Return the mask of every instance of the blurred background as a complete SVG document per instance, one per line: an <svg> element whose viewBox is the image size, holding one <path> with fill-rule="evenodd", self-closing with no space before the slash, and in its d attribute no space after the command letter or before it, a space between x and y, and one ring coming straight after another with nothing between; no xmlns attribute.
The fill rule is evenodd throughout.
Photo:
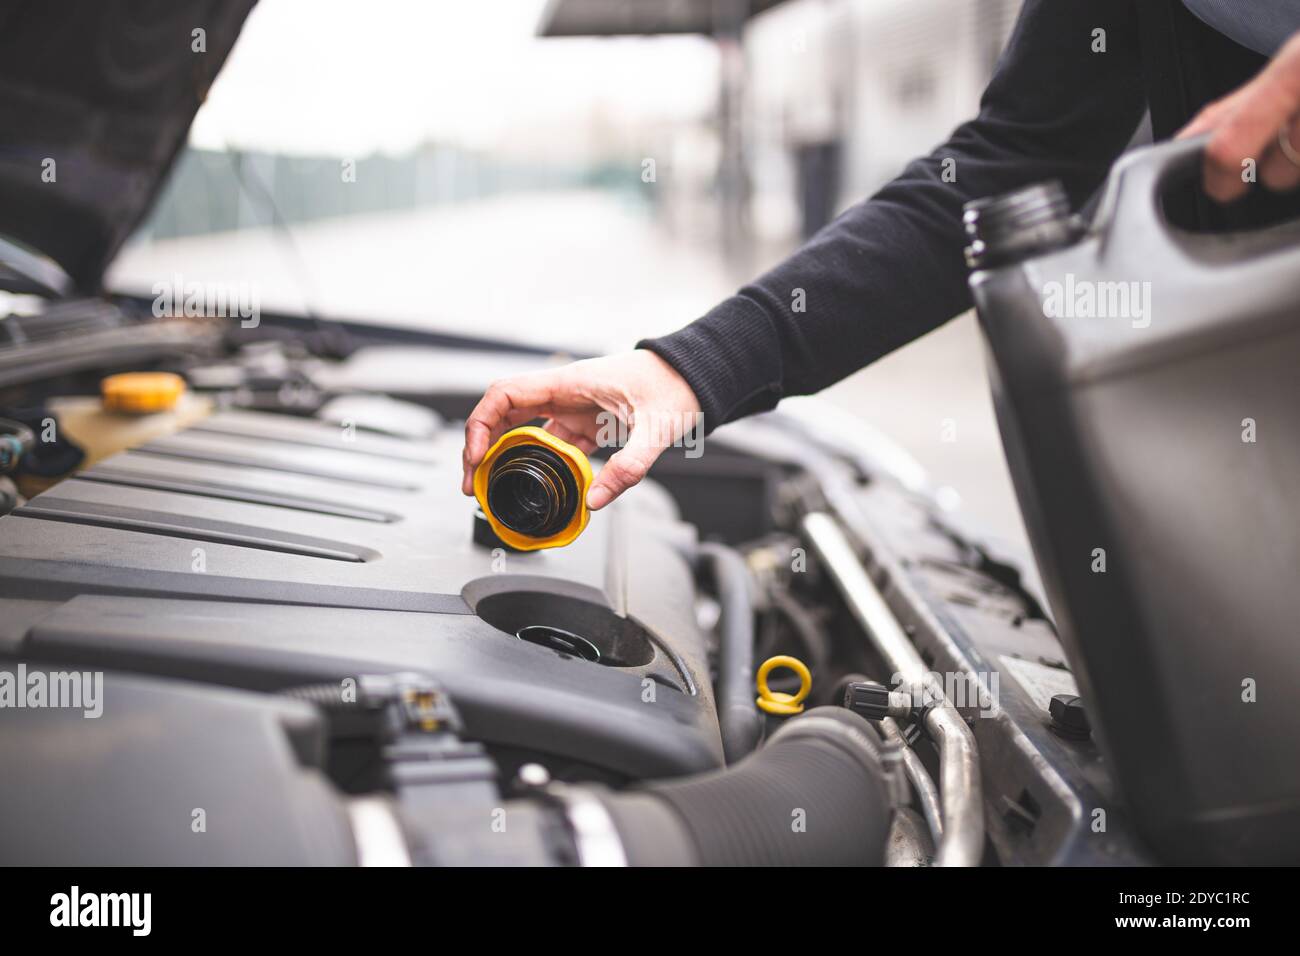
<svg viewBox="0 0 1300 956"><path fill-rule="evenodd" d="M687 323L782 256L844 208L864 198L972 114L1020 7L1020 0L493 0L489 3L418 0L260 0L194 124L188 148L147 224L116 262L108 281L120 291L147 292L161 276L253 286L264 308L526 341L581 353L613 351ZM834 387L824 397L896 439L925 466L936 484L956 489L966 521L993 537L1020 543L1023 533L992 416L978 334L968 314Z"/></svg>

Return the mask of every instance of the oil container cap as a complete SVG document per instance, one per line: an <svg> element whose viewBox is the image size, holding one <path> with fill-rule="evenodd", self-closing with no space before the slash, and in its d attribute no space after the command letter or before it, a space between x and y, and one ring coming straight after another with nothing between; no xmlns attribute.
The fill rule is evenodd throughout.
<svg viewBox="0 0 1300 956"><path fill-rule="evenodd" d="M137 413L146 413L170 410L174 408L186 389L185 381L178 375L164 372L129 372L106 377L101 382L102 405L106 410Z"/></svg>
<svg viewBox="0 0 1300 956"><path fill-rule="evenodd" d="M971 242L964 252L970 269L992 268L1026 259L1071 244L1082 232L1082 222L1071 215L1068 197L1060 181L1048 181L1031 185L1002 195L972 201L963 206L963 225Z"/></svg>

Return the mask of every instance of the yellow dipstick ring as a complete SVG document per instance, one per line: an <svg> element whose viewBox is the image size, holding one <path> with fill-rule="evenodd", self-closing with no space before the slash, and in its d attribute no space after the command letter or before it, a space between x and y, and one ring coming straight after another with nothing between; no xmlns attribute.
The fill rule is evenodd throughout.
<svg viewBox="0 0 1300 956"><path fill-rule="evenodd" d="M769 658L759 667L756 677L756 685L759 696L756 701L758 707L769 714L787 716L801 713L804 709L802 701L810 694L812 679L810 671L803 662L791 656L780 655ZM797 693L793 695L785 693L772 691L768 685L768 677L771 671L783 667L789 669L799 676L801 684Z"/></svg>

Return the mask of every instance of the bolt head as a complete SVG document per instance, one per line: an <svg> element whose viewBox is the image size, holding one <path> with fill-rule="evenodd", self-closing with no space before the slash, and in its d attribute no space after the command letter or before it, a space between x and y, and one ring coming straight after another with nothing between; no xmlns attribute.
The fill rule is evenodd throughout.
<svg viewBox="0 0 1300 956"><path fill-rule="evenodd" d="M1089 736L1091 732L1091 725L1081 699L1077 695L1058 694L1053 696L1049 704L1049 711L1054 727L1064 735L1081 738Z"/></svg>

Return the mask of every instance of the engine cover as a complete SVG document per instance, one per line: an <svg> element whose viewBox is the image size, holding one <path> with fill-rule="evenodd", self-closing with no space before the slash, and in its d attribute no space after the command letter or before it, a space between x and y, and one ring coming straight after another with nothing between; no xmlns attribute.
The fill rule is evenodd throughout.
<svg viewBox="0 0 1300 956"><path fill-rule="evenodd" d="M704 636L696 621L690 552L695 538L663 491L647 484L595 516L585 534L568 548L524 554L473 543L474 502L459 492L461 434L451 427L424 442L351 432L316 421L226 410L180 433L115 456L34 498L0 522L0 650L6 657L172 677L264 691L375 672L412 671L433 675L457 703L469 737L619 779L676 775L718 766L722 757Z"/></svg>

